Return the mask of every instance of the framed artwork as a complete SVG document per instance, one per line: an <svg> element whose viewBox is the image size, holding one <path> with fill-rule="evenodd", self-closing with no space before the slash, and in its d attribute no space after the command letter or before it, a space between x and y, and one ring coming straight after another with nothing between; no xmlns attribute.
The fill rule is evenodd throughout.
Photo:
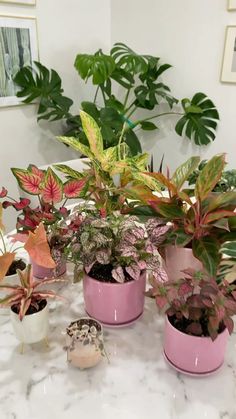
<svg viewBox="0 0 236 419"><path fill-rule="evenodd" d="M221 75L221 81L224 82L232 83L236 83L236 26L228 26L226 29L225 44L223 56L222 70Z"/></svg>
<svg viewBox="0 0 236 419"><path fill-rule="evenodd" d="M228 8L229 12L231 10L236 10L236 0L228 0Z"/></svg>
<svg viewBox="0 0 236 419"><path fill-rule="evenodd" d="M37 36L36 19L32 17L12 16L0 15L0 106L8 106L17 105L22 102L16 97L17 87L13 81L16 74L22 67L32 65L34 60L38 61L38 45Z"/></svg>
<svg viewBox="0 0 236 419"><path fill-rule="evenodd" d="M0 3L12 3L16 4L29 5L34 5L36 4L36 0L0 0Z"/></svg>

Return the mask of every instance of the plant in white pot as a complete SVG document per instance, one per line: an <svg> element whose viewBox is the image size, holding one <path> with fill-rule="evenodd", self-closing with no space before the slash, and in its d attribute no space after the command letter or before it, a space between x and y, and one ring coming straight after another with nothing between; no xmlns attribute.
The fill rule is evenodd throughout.
<svg viewBox="0 0 236 419"><path fill-rule="evenodd" d="M100 362L103 356L106 356L104 345L102 325L96 320L88 317L84 317L70 323L66 330L66 345L65 349L67 350L67 361L73 365L82 369L94 367L96 365Z"/></svg>
<svg viewBox="0 0 236 419"><path fill-rule="evenodd" d="M23 343L33 343L46 338L48 327L48 308L46 299L57 295L52 291L47 290L42 290L42 286L62 280L54 278L37 281L33 278L33 274L31 270L31 265L28 265L25 270L17 270L18 281L15 283L4 281L3 283L4 274L9 268L15 256L14 252L8 252L1 256L0 275L0 291L2 294L0 301L0 307L10 307L11 318L17 338ZM51 268L55 267L55 263L51 256L50 250L46 236L46 232L42 223L37 228L34 233L30 232L24 247L31 259L42 266Z"/></svg>
<svg viewBox="0 0 236 419"><path fill-rule="evenodd" d="M146 281L146 271L150 270L157 279L161 275L159 254L156 247L164 240L165 234L169 227L164 225L156 219L149 219L146 224L141 224L137 217L114 215L104 218L90 214L79 220L77 224L77 231L73 232L72 239L68 249L68 259L75 263L75 280L83 277L83 284L85 307L87 314L106 325L126 325L140 317L144 307L144 296Z"/></svg>
<svg viewBox="0 0 236 419"><path fill-rule="evenodd" d="M182 278L176 281L169 281L164 283L156 280L151 281L152 287L146 294L156 299L157 305L161 311L166 313L164 336L164 356L171 365L178 370L184 373L203 375L214 372L223 364L228 337L233 332L234 324L232 316L236 314L236 285L230 285L228 281L222 280L218 283L214 279L199 271L188 269L182 273Z"/></svg>
<svg viewBox="0 0 236 419"><path fill-rule="evenodd" d="M168 189L168 196L154 196L145 200L155 211L158 217L162 217L163 221L172 223L172 227L167 234L166 239L162 246L165 251L165 258L166 268L169 279L174 280L179 278L183 269L191 267L197 270L205 269L211 276L215 277L220 258L219 251L222 243L226 241L230 231L234 229L236 217L236 191L223 192L220 194L212 192L215 186L219 180L226 163L224 154L219 154L210 159L198 176L196 182L193 196L189 196L189 191L183 188L185 181L197 166L199 162L199 157L192 157L180 166L176 170L172 177L163 175L162 173L149 173L149 176L154 178L159 181L162 186ZM131 188L128 193L133 193ZM134 195L137 196L137 190Z"/></svg>

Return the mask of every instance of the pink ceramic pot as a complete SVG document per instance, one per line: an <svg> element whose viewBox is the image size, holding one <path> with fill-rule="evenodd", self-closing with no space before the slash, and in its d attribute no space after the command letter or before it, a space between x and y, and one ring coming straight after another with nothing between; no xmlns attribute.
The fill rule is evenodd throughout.
<svg viewBox="0 0 236 419"><path fill-rule="evenodd" d="M56 267L55 269L50 268L46 268L35 263L31 260L32 268L33 272L33 276L40 279L47 278L58 277L62 275L66 272L66 261L62 260Z"/></svg>
<svg viewBox="0 0 236 419"><path fill-rule="evenodd" d="M215 341L212 341L210 337L200 337L188 335L177 330L170 322L166 316L164 338L164 352L167 359L173 366L185 373L200 374L206 374L215 371L223 364L227 342L229 334L227 329L218 335Z"/></svg>
<svg viewBox="0 0 236 419"><path fill-rule="evenodd" d="M134 280L124 283L111 283L101 282L86 275L83 282L84 299L86 312L92 317L106 325L117 326L129 324L138 318L143 313L144 303L144 296L146 281L146 271L141 276L139 280Z"/></svg>
<svg viewBox="0 0 236 419"><path fill-rule="evenodd" d="M176 246L167 246L165 250L165 260L164 267L167 273L169 280L173 281L177 280L183 276L182 270L189 268L192 268L196 270L203 270L203 266L201 262L193 256L192 249L178 247Z"/></svg>

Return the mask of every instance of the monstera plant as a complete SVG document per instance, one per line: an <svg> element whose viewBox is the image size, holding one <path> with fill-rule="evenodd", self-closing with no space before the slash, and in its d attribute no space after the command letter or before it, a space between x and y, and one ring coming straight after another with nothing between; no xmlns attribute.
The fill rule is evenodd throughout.
<svg viewBox="0 0 236 419"><path fill-rule="evenodd" d="M90 78L96 89L93 101L86 101L81 103L80 108L94 118L100 128L104 141L104 148L112 147L122 142L128 144L132 156L142 152L140 141L136 133L137 129L148 130L158 130L158 119L163 116L170 116L175 115L180 116L175 128L178 135L185 135L199 145L205 145L214 140L219 116L214 104L204 93L195 93L192 99L184 99L180 101L172 96L169 88L162 79L163 73L169 69L171 65L161 63L160 58L155 56L138 54L123 43L115 43L109 54L104 54L101 48L93 54L78 54L74 64L79 75L86 83ZM69 111L74 101L63 95L62 82L60 77L55 70L49 70L39 62L35 62L33 67L24 67L17 73L14 80L20 89L16 95L25 103L30 103L38 99L38 120L43 119L51 121L60 120L66 121L67 126L66 135L73 136L80 139L82 143L87 144L87 139L83 129L80 115L74 115ZM146 110L140 119L140 110ZM160 110L160 105L164 105L164 111ZM119 94L117 94L117 83L119 87ZM180 102L180 106L175 106Z"/></svg>

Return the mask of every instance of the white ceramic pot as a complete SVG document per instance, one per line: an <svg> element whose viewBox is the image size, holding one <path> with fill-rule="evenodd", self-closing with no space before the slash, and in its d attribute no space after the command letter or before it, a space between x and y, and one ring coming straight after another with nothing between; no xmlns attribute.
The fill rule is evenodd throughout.
<svg viewBox="0 0 236 419"><path fill-rule="evenodd" d="M73 350L67 349L67 360L70 363L74 366L83 369L90 368L95 366L101 361L102 357L101 351L93 344L89 344L85 345L82 342L78 341L74 343L75 345ZM66 344L67 348L71 345L72 339L67 333L66 338ZM88 318L92 320L101 327L101 334L103 338L103 331L102 326L99 322L94 319ZM89 319L87 318L82 318L78 320Z"/></svg>
<svg viewBox="0 0 236 419"><path fill-rule="evenodd" d="M48 315L48 304L39 312L33 314L25 315L22 321L19 318L18 314L10 310L10 316L12 324L15 334L17 338L20 342L29 344L38 342L46 338L48 333L49 324Z"/></svg>

